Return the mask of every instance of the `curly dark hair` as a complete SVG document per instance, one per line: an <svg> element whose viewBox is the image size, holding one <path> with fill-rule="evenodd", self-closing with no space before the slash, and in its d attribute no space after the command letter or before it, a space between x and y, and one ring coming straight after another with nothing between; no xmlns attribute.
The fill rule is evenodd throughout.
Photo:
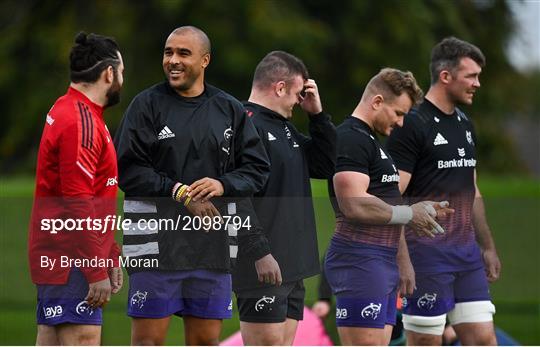
<svg viewBox="0 0 540 347"><path fill-rule="evenodd" d="M91 33L79 32L75 38L75 43L70 52L70 77L72 82L77 83L83 82L90 83L96 82L101 74L108 66L112 66L115 72L120 64L120 59L118 54L119 48L115 40L112 38Z"/></svg>

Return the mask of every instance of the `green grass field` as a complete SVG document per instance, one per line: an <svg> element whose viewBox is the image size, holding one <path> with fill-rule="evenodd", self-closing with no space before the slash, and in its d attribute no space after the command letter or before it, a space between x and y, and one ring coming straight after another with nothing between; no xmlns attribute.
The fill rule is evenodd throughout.
<svg viewBox="0 0 540 347"><path fill-rule="evenodd" d="M480 177L479 182L486 205L488 217L498 248L499 255L503 263L502 278L490 288L497 308L495 323L524 345L540 345L540 242L540 181L532 179ZM35 343L35 314L36 292L30 280L26 253L27 229L31 208L34 183L32 178L2 178L0 186L0 345L31 345ZM124 314L127 303L127 291L125 286L121 293L114 297L104 314L103 345L128 345L130 340L130 319ZM326 184L321 181L312 181L320 250L324 252L333 231L333 213L326 195ZM183 329L181 319L175 318L171 323L167 343L175 345L183 344ZM309 305L316 300L317 277L306 280L306 301ZM238 315L236 310L232 319L224 322L223 337L230 335L239 328ZM334 320L330 317L326 323L332 337L336 339Z"/></svg>

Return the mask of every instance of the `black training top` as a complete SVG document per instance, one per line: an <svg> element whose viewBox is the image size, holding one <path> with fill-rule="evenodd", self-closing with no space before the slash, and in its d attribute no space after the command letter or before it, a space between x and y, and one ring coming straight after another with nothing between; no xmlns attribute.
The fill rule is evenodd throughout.
<svg viewBox="0 0 540 347"><path fill-rule="evenodd" d="M400 204L401 199L399 189L399 176L391 156L383 148L372 129L363 121L355 117L349 116L344 121L337 129L338 137L336 173L346 171L353 171L368 175L370 180L367 193L383 200L392 205ZM332 199L334 209L336 213L336 237L355 242L397 249L400 236L400 226L392 225L373 225L356 222L346 218L341 212L335 199ZM329 184L331 197L335 197L333 185ZM370 199L357 197L352 199Z"/></svg>
<svg viewBox="0 0 540 347"><path fill-rule="evenodd" d="M309 115L309 129L310 137L304 135L297 130L291 122L275 112L260 105L248 102L244 104L256 128L268 153L271 162L269 179L263 189L254 196L253 203L257 216L269 241L272 254L280 266L284 282L296 281L317 274L320 269L313 205L311 195L310 178L328 179L334 173L336 131L327 114ZM249 257L244 257L241 250L238 261L238 265L233 274L233 284L235 289L260 287L253 262Z"/></svg>
<svg viewBox="0 0 540 347"><path fill-rule="evenodd" d="M446 232L433 238L420 238L413 232L407 229L406 234L413 264L417 272L448 271L460 271L478 267L480 257L475 238L472 222L472 208L475 194L474 171L476 166L475 147L476 139L473 124L463 112L456 108L453 114L445 114L426 98L421 105L412 109L405 119L403 127L394 130L388 140L387 147L395 161L398 169L413 174L404 195L412 203L423 200L443 201L447 199L456 211L451 217L438 221Z"/></svg>
<svg viewBox="0 0 540 347"><path fill-rule="evenodd" d="M249 197L263 187L269 174L269 161L260 138L241 103L231 96L207 83L201 96L190 98L181 97L169 85L167 81L146 89L134 98L127 110L115 137L119 171L119 186L125 193L124 213L132 218L169 218L176 222L179 216L190 216L189 212L171 197L175 181L189 184L204 177L216 178L224 185L224 198ZM190 224L189 219L181 219L175 230L161 230L153 233L147 230L124 230L124 256L159 259L159 270L210 269L228 271L231 267L229 256L234 258L239 250L235 244L229 246L229 242L246 235L253 236L257 228L252 228L249 234L236 230L205 232ZM249 199L235 206L213 199L222 214L227 215L249 213ZM259 257L269 253L264 237L257 240L251 239L245 251Z"/></svg>

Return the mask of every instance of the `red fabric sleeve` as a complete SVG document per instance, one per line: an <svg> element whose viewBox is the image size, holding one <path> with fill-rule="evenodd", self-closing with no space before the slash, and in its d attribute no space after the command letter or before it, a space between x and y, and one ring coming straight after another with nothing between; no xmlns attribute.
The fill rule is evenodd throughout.
<svg viewBox="0 0 540 347"><path fill-rule="evenodd" d="M121 254L121 251L117 243L115 242L113 242L110 249L109 258L113 260L114 266L115 267L120 267L119 258Z"/></svg>

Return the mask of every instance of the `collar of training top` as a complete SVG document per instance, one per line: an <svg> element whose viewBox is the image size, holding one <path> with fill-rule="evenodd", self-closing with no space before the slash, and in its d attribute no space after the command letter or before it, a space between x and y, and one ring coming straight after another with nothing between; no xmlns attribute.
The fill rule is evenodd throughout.
<svg viewBox="0 0 540 347"><path fill-rule="evenodd" d="M243 104L246 109L248 112L249 116L256 116L254 115L265 116L274 119L280 120L285 122L289 121L288 120L278 113L270 109L259 104L247 101L244 101Z"/></svg>

